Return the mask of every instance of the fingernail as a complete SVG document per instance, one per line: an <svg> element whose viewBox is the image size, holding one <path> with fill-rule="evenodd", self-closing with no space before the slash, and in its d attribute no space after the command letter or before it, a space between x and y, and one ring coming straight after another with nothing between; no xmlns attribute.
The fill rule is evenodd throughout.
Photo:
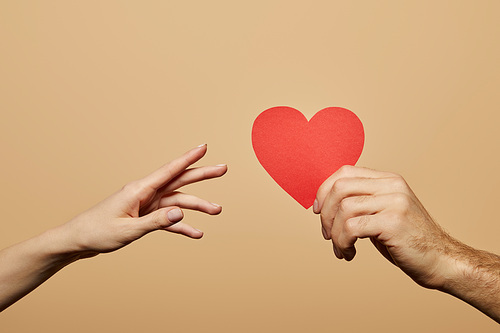
<svg viewBox="0 0 500 333"><path fill-rule="evenodd" d="M347 251L344 256L344 258L346 261L350 261L354 258L355 254L355 252L349 251Z"/></svg>
<svg viewBox="0 0 500 333"><path fill-rule="evenodd" d="M216 165L216 167L225 167L228 165L224 164L220 164Z"/></svg>
<svg viewBox="0 0 500 333"><path fill-rule="evenodd" d="M325 240L328 240L327 234L325 229L323 227L322 229L322 233Z"/></svg>
<svg viewBox="0 0 500 333"><path fill-rule="evenodd" d="M317 199L315 199L313 205L313 212L316 213L317 213L318 208L319 204Z"/></svg>
<svg viewBox="0 0 500 333"><path fill-rule="evenodd" d="M183 214L181 210L177 208L169 211L168 210L167 217L170 222L176 222L180 221L183 217Z"/></svg>
<svg viewBox="0 0 500 333"><path fill-rule="evenodd" d="M203 147L207 145L205 142L204 144L202 144L196 147L199 148Z"/></svg>
<svg viewBox="0 0 500 333"><path fill-rule="evenodd" d="M337 247L333 242L332 240L332 242L333 248L336 256L337 256L338 259L344 259L344 257L342 251L338 248Z"/></svg>
<svg viewBox="0 0 500 333"><path fill-rule="evenodd" d="M204 232L198 229L194 228L195 230L201 233L202 233Z"/></svg>
<svg viewBox="0 0 500 333"><path fill-rule="evenodd" d="M212 205L218 208L222 207L221 206L215 203L211 203Z"/></svg>
<svg viewBox="0 0 500 333"><path fill-rule="evenodd" d="M334 244L333 246L333 250L335 255L339 260L340 258L340 257L336 248Z"/></svg>

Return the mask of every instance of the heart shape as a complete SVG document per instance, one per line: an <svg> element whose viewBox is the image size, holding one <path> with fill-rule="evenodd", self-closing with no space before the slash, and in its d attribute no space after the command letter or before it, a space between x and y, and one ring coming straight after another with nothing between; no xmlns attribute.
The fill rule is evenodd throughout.
<svg viewBox="0 0 500 333"><path fill-rule="evenodd" d="M306 209L312 206L319 186L333 173L344 165L354 165L358 160L364 146L364 132L362 123L354 113L344 108L336 107L328 107L316 113L310 121L299 111L293 108L281 106L268 109L264 111L255 119L252 130L252 142L254 151L260 163L269 174L283 189Z"/></svg>

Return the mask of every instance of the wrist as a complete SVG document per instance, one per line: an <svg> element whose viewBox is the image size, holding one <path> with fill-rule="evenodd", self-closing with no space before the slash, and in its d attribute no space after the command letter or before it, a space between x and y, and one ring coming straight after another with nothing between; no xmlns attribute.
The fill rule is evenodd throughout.
<svg viewBox="0 0 500 333"><path fill-rule="evenodd" d="M450 273L440 290L458 298L475 307L494 319L500 322L500 285L500 257L494 254L484 251L475 249L457 241L459 247L450 258Z"/></svg>
<svg viewBox="0 0 500 333"><path fill-rule="evenodd" d="M70 229L66 223L57 227L48 230L36 237L37 240L40 244L41 254L45 256L46 260L51 261L54 265L63 267L73 262L89 256L76 244L72 235L71 228Z"/></svg>
<svg viewBox="0 0 500 333"><path fill-rule="evenodd" d="M474 257L476 250L464 244L450 236L446 235L446 239L442 239L442 243L439 249L438 257L437 274L439 283L437 284L435 289L454 295L456 295L457 291L462 288L462 286L472 270L472 265L470 258Z"/></svg>
<svg viewBox="0 0 500 333"><path fill-rule="evenodd" d="M466 283L465 279L471 269L467 261L459 255L445 254L441 261L441 281L436 289L449 294L456 296L459 291Z"/></svg>

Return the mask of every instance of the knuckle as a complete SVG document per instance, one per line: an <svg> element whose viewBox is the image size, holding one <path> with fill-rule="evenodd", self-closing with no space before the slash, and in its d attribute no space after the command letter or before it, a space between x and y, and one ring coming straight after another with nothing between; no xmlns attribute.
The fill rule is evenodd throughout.
<svg viewBox="0 0 500 333"><path fill-rule="evenodd" d="M366 227L369 222L370 218L370 216L366 215L362 215L364 216L359 217L357 221L358 230Z"/></svg>
<svg viewBox="0 0 500 333"><path fill-rule="evenodd" d="M353 170L356 167L349 165L342 165L338 170L339 175L348 176L352 174Z"/></svg>
<svg viewBox="0 0 500 333"><path fill-rule="evenodd" d="M391 187L394 189L400 190L405 190L408 186L405 180L401 175L395 174L391 179Z"/></svg>
<svg viewBox="0 0 500 333"><path fill-rule="evenodd" d="M358 219L356 218L350 218L346 220L344 224L343 231L349 236L356 236L358 228Z"/></svg>
<svg viewBox="0 0 500 333"><path fill-rule="evenodd" d="M203 202L197 202L195 205L195 210L199 211L203 211L210 210L211 207L207 208L209 206L207 205Z"/></svg>
<svg viewBox="0 0 500 333"><path fill-rule="evenodd" d="M404 178L401 176L402 175L396 172L388 171L384 173L388 176L386 177L395 178Z"/></svg>
<svg viewBox="0 0 500 333"><path fill-rule="evenodd" d="M345 178L341 178L336 181L335 182L332 187L332 192L335 193L340 193L344 192L347 188L348 186L349 180Z"/></svg>
<svg viewBox="0 0 500 333"><path fill-rule="evenodd" d="M359 196L355 196L353 200L355 201L356 205L362 205L364 204L372 198L368 195L361 195Z"/></svg>
<svg viewBox="0 0 500 333"><path fill-rule="evenodd" d="M163 198L168 206L179 206L183 204L183 199L182 201L183 195L183 194L179 192L175 191L173 192L171 192L164 195Z"/></svg>
<svg viewBox="0 0 500 333"><path fill-rule="evenodd" d="M396 231L400 228L403 223L404 219L400 213L396 211L391 211L393 212L388 212L385 217L387 222L385 224L386 230L391 231Z"/></svg>
<svg viewBox="0 0 500 333"><path fill-rule="evenodd" d="M123 191L129 194L134 194L138 192L139 190L139 186L138 181L131 181L123 186L122 191Z"/></svg>
<svg viewBox="0 0 500 333"><path fill-rule="evenodd" d="M409 196L407 194L403 193L395 193L393 196L393 201L396 208L399 212L407 212L410 208L411 204L411 200Z"/></svg>
<svg viewBox="0 0 500 333"><path fill-rule="evenodd" d="M154 215L152 216L151 217L151 222L154 230L158 230L161 229L161 224L159 220L158 212L156 212L152 214Z"/></svg>
<svg viewBox="0 0 500 333"><path fill-rule="evenodd" d="M354 199L350 197L349 197L341 200L339 204L339 211L343 213L347 213L347 212L351 211L356 204L355 201L357 199Z"/></svg>
<svg viewBox="0 0 500 333"><path fill-rule="evenodd" d="M141 200L145 197L147 196L147 188L142 185L141 182L137 181L132 181L123 186L122 191L129 197Z"/></svg>
<svg viewBox="0 0 500 333"><path fill-rule="evenodd" d="M160 230L165 228L169 226L171 224L167 217L166 216L166 212L159 210L154 213L154 216L152 216L152 220L153 226L156 230Z"/></svg>

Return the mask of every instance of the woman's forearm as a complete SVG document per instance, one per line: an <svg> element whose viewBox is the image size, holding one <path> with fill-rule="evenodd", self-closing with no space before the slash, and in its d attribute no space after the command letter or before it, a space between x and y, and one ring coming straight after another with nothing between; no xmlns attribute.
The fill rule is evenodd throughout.
<svg viewBox="0 0 500 333"><path fill-rule="evenodd" d="M33 290L65 266L79 258L79 254L71 251L65 244L63 228L59 227L47 231L39 235L0 251L0 312Z"/></svg>

